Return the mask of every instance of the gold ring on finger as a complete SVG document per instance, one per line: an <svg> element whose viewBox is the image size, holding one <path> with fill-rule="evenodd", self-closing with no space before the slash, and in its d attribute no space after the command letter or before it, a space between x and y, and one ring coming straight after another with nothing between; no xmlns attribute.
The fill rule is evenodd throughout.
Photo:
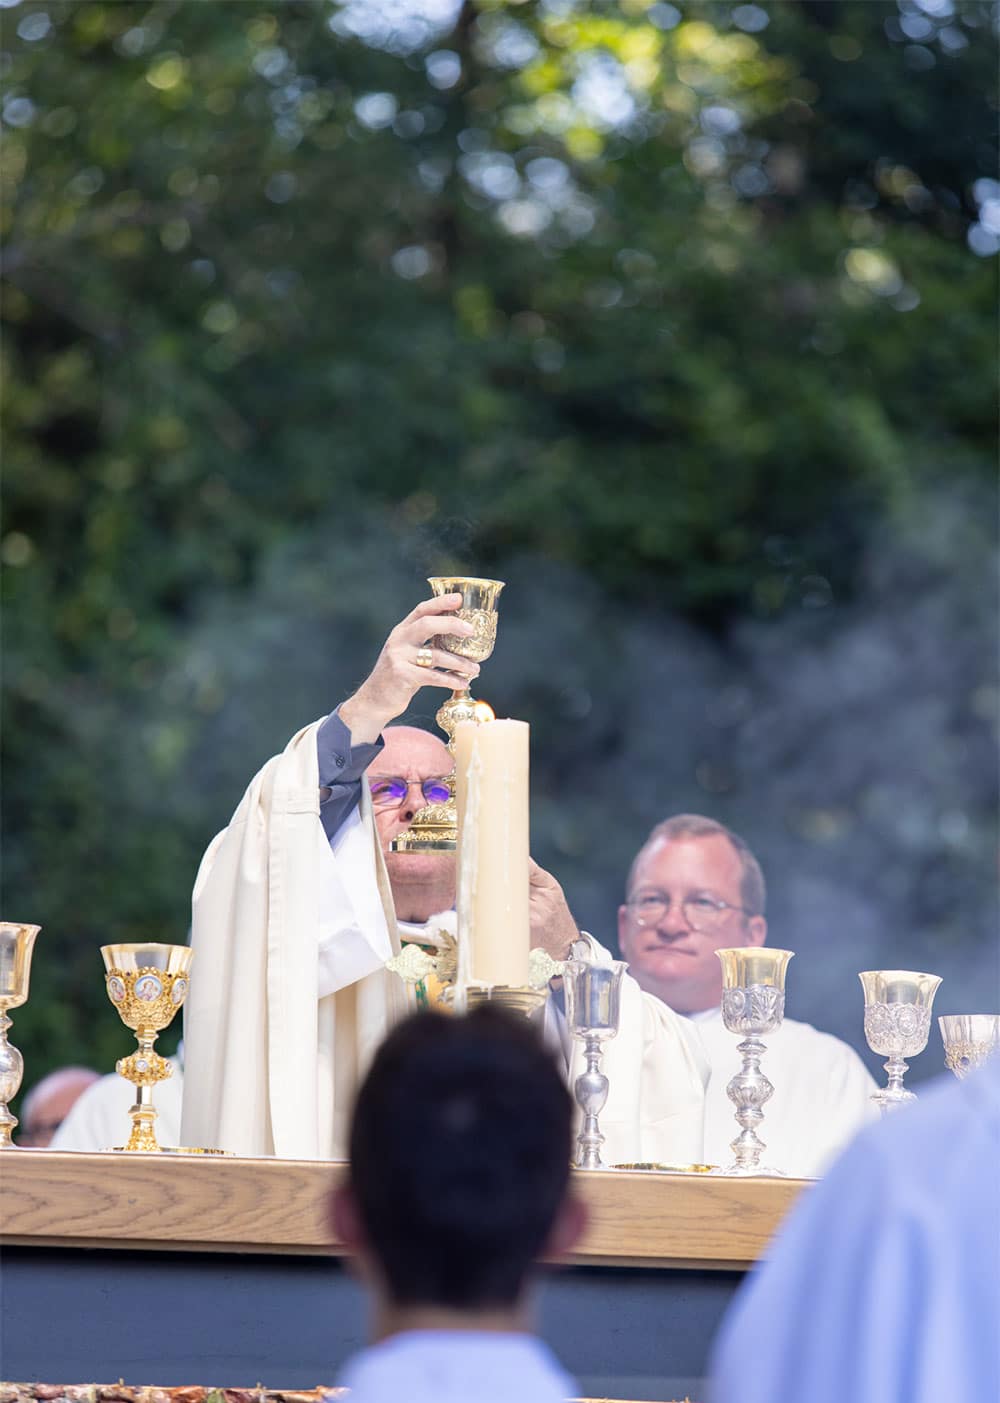
<svg viewBox="0 0 1000 1403"><path fill-rule="evenodd" d="M432 650L428 647L422 647L417 650L415 661L416 665L423 668L431 668L433 665L433 657Z"/></svg>

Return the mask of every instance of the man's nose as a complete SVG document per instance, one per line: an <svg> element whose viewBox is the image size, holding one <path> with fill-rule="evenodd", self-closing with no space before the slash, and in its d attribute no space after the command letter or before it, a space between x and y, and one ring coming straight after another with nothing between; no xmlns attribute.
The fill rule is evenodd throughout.
<svg viewBox="0 0 1000 1403"><path fill-rule="evenodd" d="M670 934L691 930L682 902L671 901L667 904L663 915L657 923L656 929Z"/></svg>
<svg viewBox="0 0 1000 1403"><path fill-rule="evenodd" d="M424 796L422 790L422 781L409 781L407 791L400 807L400 816L405 823L409 824L419 810L425 806Z"/></svg>

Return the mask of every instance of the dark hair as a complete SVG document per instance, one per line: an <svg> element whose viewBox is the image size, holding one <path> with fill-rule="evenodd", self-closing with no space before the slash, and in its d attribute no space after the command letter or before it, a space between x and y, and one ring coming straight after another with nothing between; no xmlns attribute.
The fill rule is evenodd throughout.
<svg viewBox="0 0 1000 1403"><path fill-rule="evenodd" d="M463 1017L422 1010L401 1023L381 1045L355 1103L350 1139L350 1177L362 1226L393 1301L400 1305L432 1304L467 1310L513 1305L520 1295L532 1263L543 1248L566 1191L571 1150L572 1106L563 1078L534 1026L510 1013L484 1006Z"/></svg>
<svg viewBox="0 0 1000 1403"><path fill-rule="evenodd" d="M741 901L751 915L764 915L766 900L766 886L760 864L747 843L735 832L719 822L701 815L681 814L660 822L653 828L633 862L628 876L627 895L631 895L639 862L647 848L657 841L670 841L713 836L724 836L735 850L741 864Z"/></svg>

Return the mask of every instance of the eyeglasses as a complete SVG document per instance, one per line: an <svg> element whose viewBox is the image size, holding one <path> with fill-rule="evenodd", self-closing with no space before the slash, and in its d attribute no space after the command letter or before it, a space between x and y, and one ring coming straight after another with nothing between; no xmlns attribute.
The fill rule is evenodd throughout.
<svg viewBox="0 0 1000 1403"><path fill-rule="evenodd" d="M717 898L702 894L685 899L679 904L685 920L692 930L703 932L710 932L721 928L729 911L738 911L748 915L752 914L748 909ZM649 894L630 900L626 904L638 925L644 927L657 925L665 919L671 904L669 897L661 894Z"/></svg>
<svg viewBox="0 0 1000 1403"><path fill-rule="evenodd" d="M452 795L446 779L441 777L428 778L422 781L409 781L401 777L378 777L369 781L373 804L378 809L399 807L408 794L411 784L418 785L426 803L446 803Z"/></svg>

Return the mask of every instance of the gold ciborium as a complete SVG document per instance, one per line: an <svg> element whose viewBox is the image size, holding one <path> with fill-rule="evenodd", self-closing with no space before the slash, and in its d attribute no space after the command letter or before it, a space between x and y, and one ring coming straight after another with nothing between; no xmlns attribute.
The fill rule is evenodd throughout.
<svg viewBox="0 0 1000 1403"><path fill-rule="evenodd" d="M152 1103L152 1087L172 1075L172 1065L152 1049L158 1033L168 1026L183 1003L189 988L189 973L193 952L189 947L156 943L107 945L100 948L106 969L106 990L121 1019L135 1034L139 1046L136 1052L116 1062L116 1071L136 1087L136 1101L129 1111L133 1127L124 1147L126 1151L160 1152L154 1129L157 1114Z"/></svg>
<svg viewBox="0 0 1000 1403"><path fill-rule="evenodd" d="M8 1103L18 1092L23 1078L23 1059L19 1050L7 1043L7 1029L12 1025L7 1010L24 1004L28 996L32 950L40 927L36 925L0 922L0 1150L14 1148L10 1134L19 1121L8 1109Z"/></svg>
<svg viewBox="0 0 1000 1403"><path fill-rule="evenodd" d="M454 616L471 624L476 631L470 636L439 635L430 640L430 646L480 662L489 658L494 650L497 628L497 601L505 582L495 580L461 576L455 577L429 577L428 582L436 598L455 593L462 594L462 604ZM427 805L416 814L410 827L391 842L393 852L452 851L457 848L457 811L455 803L455 769L448 778L451 797L445 802ZM455 690L437 712L435 720L448 737L448 749L454 757L454 733L462 720L481 722L493 720L493 712L487 703L473 699L467 686Z"/></svg>

